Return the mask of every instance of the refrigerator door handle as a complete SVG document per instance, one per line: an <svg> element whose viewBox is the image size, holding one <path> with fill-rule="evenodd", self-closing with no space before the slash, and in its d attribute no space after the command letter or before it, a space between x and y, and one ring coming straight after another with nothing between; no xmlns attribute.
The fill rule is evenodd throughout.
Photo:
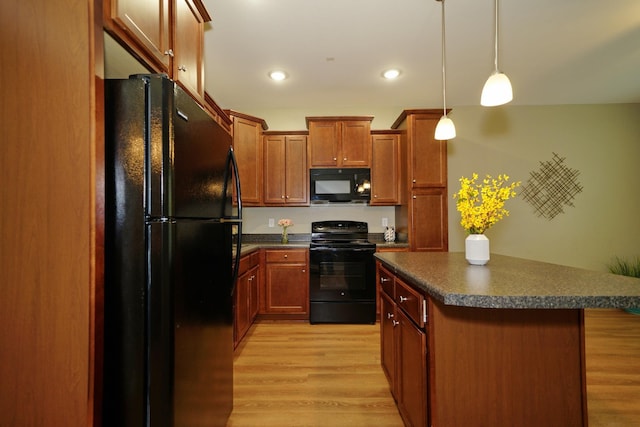
<svg viewBox="0 0 640 427"><path fill-rule="evenodd" d="M224 214L222 215L221 222L234 224L237 228L236 239L236 250L232 272L232 282L231 295L234 295L237 283L241 255L242 241L242 203L240 179L238 171L237 163L233 149L233 147L230 147L228 152L225 173L224 187L223 192L225 198L228 194L228 184L231 179L230 172L233 171L233 176L235 183L235 187L238 213L236 217L226 218ZM226 201L222 206L227 206Z"/></svg>
<svg viewBox="0 0 640 427"><path fill-rule="evenodd" d="M237 202L237 206L238 212L237 216L228 219L235 219L242 220L242 206L241 187L236 158L234 152L233 147L230 147L228 152L226 166L225 170L223 194L226 199L228 192L228 186L231 179L230 173L233 173L233 179L235 182L235 189ZM222 216L224 218L226 213L225 211ZM225 202L222 206L226 206Z"/></svg>
<svg viewBox="0 0 640 427"><path fill-rule="evenodd" d="M238 221L237 226L237 241L236 252L234 258L234 262L232 272L232 278L231 295L232 297L235 293L236 288L239 270L240 259L241 257L242 235L242 223Z"/></svg>

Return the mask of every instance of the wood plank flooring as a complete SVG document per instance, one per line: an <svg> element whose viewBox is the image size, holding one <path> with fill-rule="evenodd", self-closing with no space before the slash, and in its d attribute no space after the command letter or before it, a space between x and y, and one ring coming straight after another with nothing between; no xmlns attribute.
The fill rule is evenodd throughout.
<svg viewBox="0 0 640 427"><path fill-rule="evenodd" d="M606 310L585 310L585 334L588 410L590 427L625 427L640 426L640 316L627 313L621 310Z"/></svg>
<svg viewBox="0 0 640 427"><path fill-rule="evenodd" d="M276 427L357 426L398 427L403 426L380 365L379 344L379 327L375 325L310 325L305 322L263 321L255 324L237 351L234 364L234 408L227 427ZM586 357L589 422L589 427L625 427L640 426L640 317L618 310L586 310Z"/></svg>

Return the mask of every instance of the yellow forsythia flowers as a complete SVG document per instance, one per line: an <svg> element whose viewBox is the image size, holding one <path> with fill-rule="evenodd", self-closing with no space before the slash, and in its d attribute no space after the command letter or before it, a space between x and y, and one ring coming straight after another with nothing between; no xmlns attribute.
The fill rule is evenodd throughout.
<svg viewBox="0 0 640 427"><path fill-rule="evenodd" d="M459 179L461 187L459 191L453 196L457 201L457 209L461 214L461 226L470 234L482 234L493 225L505 216L509 216L509 211L504 208L505 201L516 196L515 188L520 185L520 181L506 185L510 177L506 175L498 175L497 179L493 178L488 174L481 183L475 183L478 179L478 174L474 172L471 179L463 177Z"/></svg>

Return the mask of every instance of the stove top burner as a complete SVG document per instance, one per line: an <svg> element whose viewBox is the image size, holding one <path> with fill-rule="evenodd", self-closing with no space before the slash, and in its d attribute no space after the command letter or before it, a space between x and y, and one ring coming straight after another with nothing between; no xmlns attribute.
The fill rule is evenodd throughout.
<svg viewBox="0 0 640 427"><path fill-rule="evenodd" d="M312 222L311 246L321 244L325 246L348 245L372 245L368 241L368 225L366 222L354 221L320 221L318 222Z"/></svg>

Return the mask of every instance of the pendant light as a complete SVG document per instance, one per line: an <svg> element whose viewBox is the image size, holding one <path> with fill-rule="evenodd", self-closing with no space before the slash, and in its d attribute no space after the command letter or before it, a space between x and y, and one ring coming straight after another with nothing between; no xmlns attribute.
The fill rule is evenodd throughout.
<svg viewBox="0 0 640 427"><path fill-rule="evenodd" d="M494 70L492 74L488 79L483 88L481 96L481 106L496 106L505 104L509 102L513 99L512 87L509 78L503 73L498 70L498 59L499 19L498 0L495 0L495 42L494 47L495 51L494 60Z"/></svg>
<svg viewBox="0 0 640 427"><path fill-rule="evenodd" d="M456 134L455 126L452 120L447 117L446 100L446 67L445 44L445 0L435 0L441 2L442 14L442 75L443 105L443 115L436 126L435 133L435 140L447 140L455 138Z"/></svg>

